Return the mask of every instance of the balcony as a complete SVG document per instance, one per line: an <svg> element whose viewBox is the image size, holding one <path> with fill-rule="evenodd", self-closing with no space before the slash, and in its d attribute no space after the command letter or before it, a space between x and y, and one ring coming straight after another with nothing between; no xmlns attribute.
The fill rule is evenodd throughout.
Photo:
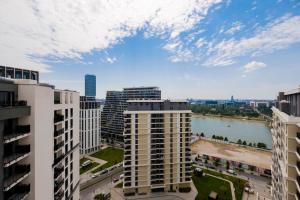
<svg viewBox="0 0 300 200"><path fill-rule="evenodd" d="M300 155L300 147L297 147L297 151L299 157Z"/></svg>
<svg viewBox="0 0 300 200"><path fill-rule="evenodd" d="M30 165L17 165L15 169L15 174L13 174L8 178L4 180L4 189L2 190L6 191L10 190L10 189L23 180L29 175L30 171Z"/></svg>
<svg viewBox="0 0 300 200"><path fill-rule="evenodd" d="M64 116L60 114L55 113L57 114L54 115L54 123L62 122L64 120Z"/></svg>
<svg viewBox="0 0 300 200"><path fill-rule="evenodd" d="M297 132L297 135L296 135L299 140L300 140L300 132Z"/></svg>
<svg viewBox="0 0 300 200"><path fill-rule="evenodd" d="M0 120L7 119L17 118L26 116L30 115L30 106L27 106L27 102L25 101L16 101L14 102L2 103L1 101L0 106Z"/></svg>
<svg viewBox="0 0 300 200"><path fill-rule="evenodd" d="M62 178L61 180L55 181L54 186L54 193L57 193L61 187L64 183L64 181Z"/></svg>
<svg viewBox="0 0 300 200"><path fill-rule="evenodd" d="M17 146L16 147L15 152L8 156L4 157L3 161L4 167L7 167L13 164L26 157L27 157L30 152L30 145L19 145Z"/></svg>
<svg viewBox="0 0 300 200"><path fill-rule="evenodd" d="M54 166L59 163L59 162L63 160L64 156L64 154L61 155L54 159L54 165L53 163Z"/></svg>
<svg viewBox="0 0 300 200"><path fill-rule="evenodd" d="M297 179L296 179L299 187L300 185L300 176L297 176Z"/></svg>
<svg viewBox="0 0 300 200"><path fill-rule="evenodd" d="M54 137L56 137L61 136L64 132L64 128L57 130L54 131Z"/></svg>
<svg viewBox="0 0 300 200"><path fill-rule="evenodd" d="M26 185L18 185L16 186L14 191L11 196L8 197L7 200L21 200L25 199L28 195L30 191L30 184Z"/></svg>
<svg viewBox="0 0 300 200"><path fill-rule="evenodd" d="M62 167L58 167L54 169L54 178L56 179L61 175L64 170L64 168Z"/></svg>
<svg viewBox="0 0 300 200"><path fill-rule="evenodd" d="M54 151L56 151L63 147L64 145L64 141L63 141L59 142L59 143L54 145Z"/></svg>
<svg viewBox="0 0 300 200"><path fill-rule="evenodd" d="M30 132L30 125L18 125L17 127L16 125L15 131L9 130L11 131L3 131L5 132L4 135L4 143L9 143L22 138L28 136Z"/></svg>
<svg viewBox="0 0 300 200"><path fill-rule="evenodd" d="M55 195L54 194L54 199L57 200L61 200L62 199L64 195L64 191L63 190L61 191Z"/></svg>

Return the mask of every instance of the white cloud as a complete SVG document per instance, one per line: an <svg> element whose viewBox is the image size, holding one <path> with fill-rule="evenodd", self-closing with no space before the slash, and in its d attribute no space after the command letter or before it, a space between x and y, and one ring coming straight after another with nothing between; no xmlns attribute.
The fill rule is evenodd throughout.
<svg viewBox="0 0 300 200"><path fill-rule="evenodd" d="M54 59L70 58L73 59L81 59L81 54L90 52L93 50L102 50L120 42L123 38L131 36L141 29L145 29L145 36L163 36L170 39L176 38L180 33L188 30L205 17L210 7L222 1L220 0L166 0L162 1L152 0L134 0L112 1L92 0L88 1L76 0L50 0L36 1L14 0L5 0L1 2L0 13L0 56L1 64L12 66L23 66L44 72L50 70L50 66L42 62L50 56Z"/></svg>
<svg viewBox="0 0 300 200"><path fill-rule="evenodd" d="M107 57L106 60L108 63L112 64L116 62L118 60L114 57Z"/></svg>
<svg viewBox="0 0 300 200"><path fill-rule="evenodd" d="M233 35L235 33L241 30L244 26L243 24L239 22L235 22L235 24L234 22L231 28L230 28L226 31L225 32L225 33Z"/></svg>
<svg viewBox="0 0 300 200"><path fill-rule="evenodd" d="M204 38L201 38L197 40L196 44L195 44L197 48L200 48L206 44L207 44L207 43Z"/></svg>
<svg viewBox="0 0 300 200"><path fill-rule="evenodd" d="M248 73L253 71L261 69L266 67L266 64L262 62L253 61L248 63L243 67L244 69L243 73L244 71L244 73Z"/></svg>
<svg viewBox="0 0 300 200"><path fill-rule="evenodd" d="M249 55L254 57L260 55L275 52L273 51L286 48L290 45L300 41L300 16L284 16L284 17L277 19L270 23L265 27L259 29L253 36L248 38L234 39L224 40L215 44L211 45L209 49L210 55L204 63L204 65L209 66L224 66L232 64L236 62L235 59L241 56Z"/></svg>

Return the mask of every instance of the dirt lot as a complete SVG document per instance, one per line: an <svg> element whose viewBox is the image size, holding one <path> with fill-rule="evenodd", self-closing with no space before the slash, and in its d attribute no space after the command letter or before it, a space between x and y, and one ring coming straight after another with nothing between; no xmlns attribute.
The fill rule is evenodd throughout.
<svg viewBox="0 0 300 200"><path fill-rule="evenodd" d="M262 168L269 169L271 168L271 162L272 162L271 158L272 152L258 150L248 147L250 148L235 145L219 143L218 142L203 140L199 140L192 145L192 153L197 154L204 154L217 157L222 158L229 160L240 162L251 165L257 166Z"/></svg>

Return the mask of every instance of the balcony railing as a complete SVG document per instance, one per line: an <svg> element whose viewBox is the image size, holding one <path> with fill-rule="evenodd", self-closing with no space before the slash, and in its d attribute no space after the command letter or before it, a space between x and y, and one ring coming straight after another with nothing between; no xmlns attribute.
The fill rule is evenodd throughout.
<svg viewBox="0 0 300 200"><path fill-rule="evenodd" d="M30 165L17 165L15 169L15 174L11 175L10 177L4 180L4 191L8 191L10 189L15 185L24 179L30 172Z"/></svg>
<svg viewBox="0 0 300 200"><path fill-rule="evenodd" d="M300 132L297 132L297 138L300 139Z"/></svg>
<svg viewBox="0 0 300 200"><path fill-rule="evenodd" d="M60 122L64 120L64 116L60 114L55 114L54 117L54 123L56 123Z"/></svg>
<svg viewBox="0 0 300 200"><path fill-rule="evenodd" d="M20 185L20 184L16 186L14 191L12 195L7 198L7 200L21 200L23 199L29 194L30 190L30 184L24 185Z"/></svg>
<svg viewBox="0 0 300 200"><path fill-rule="evenodd" d="M64 154L63 154L58 157L54 159L54 165L58 164L59 162L63 160L64 156Z"/></svg>
<svg viewBox="0 0 300 200"><path fill-rule="evenodd" d="M1 101L0 106L1 107L6 107L21 106L27 106L27 101L11 101L13 102L8 102L2 103Z"/></svg>
<svg viewBox="0 0 300 200"><path fill-rule="evenodd" d="M18 139L27 134L30 133L30 125L20 125L16 126L16 127L15 131L9 130L3 132L5 132L4 135L4 143L8 143Z"/></svg>
<svg viewBox="0 0 300 200"><path fill-rule="evenodd" d="M297 176L297 182L300 187L300 176Z"/></svg>
<svg viewBox="0 0 300 200"><path fill-rule="evenodd" d="M54 151L56 151L62 147L64 146L64 141L62 141L59 143L54 145Z"/></svg>
<svg viewBox="0 0 300 200"><path fill-rule="evenodd" d="M64 191L60 191L60 192L55 195L54 194L54 199L57 200L61 200L62 199L64 195Z"/></svg>
<svg viewBox="0 0 300 200"><path fill-rule="evenodd" d="M54 177L55 179L59 177L62 173L64 170L64 168L62 167L58 167L54 169Z"/></svg>
<svg viewBox="0 0 300 200"><path fill-rule="evenodd" d="M57 181L55 181L54 186L54 193L55 193L59 190L62 185L63 185L64 181L62 178L61 180Z"/></svg>
<svg viewBox="0 0 300 200"><path fill-rule="evenodd" d="M30 145L20 145L16 146L15 152L11 154L8 156L4 157L3 161L4 165L4 167L8 167L10 165L14 163L19 159L22 157L23 157L27 154L30 153Z"/></svg>
<svg viewBox="0 0 300 200"><path fill-rule="evenodd" d="M57 137L63 134L64 132L64 128L57 130L54 131L54 137Z"/></svg>
<svg viewBox="0 0 300 200"><path fill-rule="evenodd" d="M300 147L297 147L297 152L300 157Z"/></svg>

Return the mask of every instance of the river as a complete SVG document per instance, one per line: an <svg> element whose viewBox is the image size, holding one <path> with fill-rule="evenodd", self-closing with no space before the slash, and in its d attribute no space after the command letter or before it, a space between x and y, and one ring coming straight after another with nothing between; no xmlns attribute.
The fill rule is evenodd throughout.
<svg viewBox="0 0 300 200"><path fill-rule="evenodd" d="M237 142L238 139L241 139L243 141L254 143L262 142L266 144L268 149L272 149L272 140L270 131L266 124L262 122L256 121L244 120L224 118L202 116L198 115L194 115L192 119L192 130L194 134L203 132L206 137L212 137L212 135L216 135L220 136L227 137L229 141Z"/></svg>

